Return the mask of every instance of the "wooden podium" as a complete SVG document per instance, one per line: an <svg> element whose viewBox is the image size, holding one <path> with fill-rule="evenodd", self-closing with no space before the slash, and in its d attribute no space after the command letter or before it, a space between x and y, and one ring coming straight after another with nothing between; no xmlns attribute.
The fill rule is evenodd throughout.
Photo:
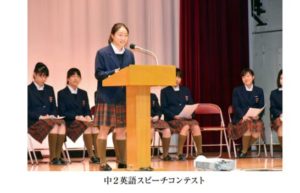
<svg viewBox="0 0 300 193"><path fill-rule="evenodd" d="M126 114L127 152L126 156L127 160L127 170L146 170L151 168L151 136L150 132L151 126L151 119L150 88L152 86L162 86L175 85L176 74L176 70L175 66L167 65L131 65L103 80L103 86L126 86Z"/></svg>

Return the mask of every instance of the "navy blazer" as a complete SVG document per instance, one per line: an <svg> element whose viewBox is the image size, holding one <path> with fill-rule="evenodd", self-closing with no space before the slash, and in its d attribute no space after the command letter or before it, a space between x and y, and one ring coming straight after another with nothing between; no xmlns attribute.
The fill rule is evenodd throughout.
<svg viewBox="0 0 300 193"><path fill-rule="evenodd" d="M232 103L234 110L234 115L232 121L234 123L236 123L240 121L247 112L250 107L253 108L260 108L264 107L265 103L264 102L264 94L262 89L258 87L254 86L252 91L247 91L244 85L242 86L236 87L233 91L232 99ZM262 116L262 115L263 114L259 115Z"/></svg>
<svg viewBox="0 0 300 193"><path fill-rule="evenodd" d="M91 116L90 108L89 103L87 92L83 90L78 88L77 94L72 94L69 88L65 86L65 88L59 91L58 94L58 111L60 116L65 116L65 120L67 124L69 124L73 121L74 121L76 116Z"/></svg>
<svg viewBox="0 0 300 193"><path fill-rule="evenodd" d="M164 119L167 121L173 120L174 118L174 116L178 115L183 109L185 105L194 103L189 89L187 87L181 86L179 91L174 91L173 87L169 86L161 90L161 107L164 115Z"/></svg>
<svg viewBox="0 0 300 193"><path fill-rule="evenodd" d="M276 89L272 91L270 97L270 110L271 120L273 120L279 117L282 113L282 90Z"/></svg>
<svg viewBox="0 0 300 193"><path fill-rule="evenodd" d="M55 96L54 92L53 87L50 86L45 84L44 86L44 90L42 91L38 91L34 83L32 82L28 87L28 128L32 125L37 121L38 121L40 116L49 115L57 115L57 110Z"/></svg>
<svg viewBox="0 0 300 193"><path fill-rule="evenodd" d="M115 53L111 45L109 45L99 50L96 55L95 66L95 76L98 81L97 91L98 91L97 99L97 103L119 104L123 104L126 102L125 99L126 91L125 87L103 87L102 82L103 80L114 73L115 69L120 68L124 68L130 65L135 63L134 55L133 54L129 49L125 49L125 51L123 57L123 62L121 62Z"/></svg>
<svg viewBox="0 0 300 193"><path fill-rule="evenodd" d="M155 94L151 93L151 117L158 116L159 116L159 118L161 117L162 113L161 108L159 104L157 96Z"/></svg>

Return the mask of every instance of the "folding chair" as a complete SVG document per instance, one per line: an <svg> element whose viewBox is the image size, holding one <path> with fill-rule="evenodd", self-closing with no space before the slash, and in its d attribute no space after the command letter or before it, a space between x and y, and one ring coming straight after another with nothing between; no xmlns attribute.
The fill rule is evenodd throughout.
<svg viewBox="0 0 300 193"><path fill-rule="evenodd" d="M274 155L274 149L273 144L274 146L273 137L273 132L274 132L271 128L270 137L270 155L273 159Z"/></svg>
<svg viewBox="0 0 300 193"><path fill-rule="evenodd" d="M155 149L157 148L157 155L156 155L159 159L160 152L159 154L159 148L162 147L161 143L161 139L160 135L162 134L162 131L158 129L155 129L154 127L153 139L152 137L151 151L152 159L155 155ZM157 141L157 137L158 135L158 139Z"/></svg>
<svg viewBox="0 0 300 193"><path fill-rule="evenodd" d="M234 157L237 158L236 146L238 146L241 144L237 144L234 142L236 141L230 138L229 139L229 146L231 149L231 142L233 143ZM233 107L231 104L228 108L227 113L228 111L228 117L229 123L232 123Z"/></svg>
<svg viewBox="0 0 300 193"><path fill-rule="evenodd" d="M72 150L70 149L75 150L79 148L68 148L66 143L64 143L64 144L66 151L68 159L68 161L69 163L74 162L83 162L85 159L85 154L86 148L84 144L84 147L82 149L83 153L82 154L82 158L78 160L76 159L71 159L69 155L69 150Z"/></svg>
<svg viewBox="0 0 300 193"><path fill-rule="evenodd" d="M258 152L256 156L259 157L261 152L261 144L263 144L264 148L264 153L266 158L267 156L267 154L266 145L264 141L261 137L261 135L258 139L258 144L254 144L254 145L258 145ZM232 105L231 104L228 108L228 113L229 123L232 123L232 118L231 118L234 113L234 109ZM236 144L235 141L229 138L229 145L231 145L231 142L232 140L234 153L235 158L237 158L236 146L240 144Z"/></svg>
<svg viewBox="0 0 300 193"><path fill-rule="evenodd" d="M220 126L201 126L200 124L201 132L205 132L212 131L212 132L219 131L220 133L220 143L218 144L205 144L201 146L220 146L220 151L218 157L221 157L222 155L222 147L225 146L227 147L227 150L229 158L231 158L230 149L228 142L225 125L224 122L222 111L220 107L218 105L209 103L200 103L196 109L195 112L195 114L202 115L219 115L220 117ZM223 134L225 139L225 144L223 144ZM191 137L191 139L193 145L193 140ZM192 147L191 150L193 149Z"/></svg>
<svg viewBox="0 0 300 193"><path fill-rule="evenodd" d="M85 143L82 149L82 158L79 160L73 160L73 162L83 162L85 160L86 152L86 148ZM91 111L92 119L93 119L95 111L96 106L92 106L90 110ZM66 150L67 148L65 144ZM76 149L78 149L77 147ZM95 94L96 96L96 93Z"/></svg>
<svg viewBox="0 0 300 193"><path fill-rule="evenodd" d="M32 140L32 138L28 133L28 137L29 149L28 148L29 156L32 164L33 162L32 157L30 153L30 151L32 151L34 156L34 160L36 164L39 164L39 160L38 162L37 157L35 151L38 150L43 150L45 149L43 148L38 148L38 149L34 147ZM67 159L67 162L70 163L71 163L71 161L67 147L65 141L64 143L62 154L63 154L64 159ZM47 148L44 150L48 150L48 148ZM65 151L64 150L64 146L65 148ZM50 159L49 163L51 161Z"/></svg>
<svg viewBox="0 0 300 193"><path fill-rule="evenodd" d="M27 148L31 164L34 165L34 164L38 164L38 162L35 150L34 151L33 144L31 138L31 137L28 133L28 148ZM33 153L34 161L31 154L31 153L32 151Z"/></svg>

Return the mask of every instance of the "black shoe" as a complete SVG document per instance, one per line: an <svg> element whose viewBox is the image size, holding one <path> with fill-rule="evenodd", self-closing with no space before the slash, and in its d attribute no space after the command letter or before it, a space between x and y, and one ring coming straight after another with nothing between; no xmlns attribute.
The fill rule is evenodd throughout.
<svg viewBox="0 0 300 193"><path fill-rule="evenodd" d="M67 163L64 159L60 158L59 157L59 161L61 162L61 165L66 165Z"/></svg>
<svg viewBox="0 0 300 193"><path fill-rule="evenodd" d="M186 156L184 154L180 154L179 156L178 154L178 161L185 161L186 160Z"/></svg>
<svg viewBox="0 0 300 193"><path fill-rule="evenodd" d="M242 151L239 155L239 158L246 158L247 154L248 153L244 153Z"/></svg>
<svg viewBox="0 0 300 193"><path fill-rule="evenodd" d="M163 157L163 159L161 160L166 161L173 161L173 158L168 154L167 156Z"/></svg>
<svg viewBox="0 0 300 193"><path fill-rule="evenodd" d="M155 170L151 167L143 167L138 170L142 171L151 171Z"/></svg>
<svg viewBox="0 0 300 193"><path fill-rule="evenodd" d="M99 164L100 163L100 159L94 156L90 158L90 162L94 164Z"/></svg>
<svg viewBox="0 0 300 193"><path fill-rule="evenodd" d="M110 171L113 169L107 164L103 165L100 165L100 171Z"/></svg>
<svg viewBox="0 0 300 193"><path fill-rule="evenodd" d="M55 158L51 160L50 163L52 165L60 165L58 163L60 162L59 159Z"/></svg>
<svg viewBox="0 0 300 193"><path fill-rule="evenodd" d="M50 164L53 165L63 165L62 162L57 158L55 158L51 160Z"/></svg>
<svg viewBox="0 0 300 193"><path fill-rule="evenodd" d="M118 166L119 169L126 168L127 168L127 164L119 163Z"/></svg>

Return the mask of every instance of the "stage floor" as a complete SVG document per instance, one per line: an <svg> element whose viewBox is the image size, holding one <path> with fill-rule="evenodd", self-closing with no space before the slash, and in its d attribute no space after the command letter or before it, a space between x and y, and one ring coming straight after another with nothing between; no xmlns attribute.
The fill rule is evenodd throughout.
<svg viewBox="0 0 300 193"><path fill-rule="evenodd" d="M282 163L281 153L275 153L274 158L268 157L261 157L255 158L257 157L241 159L236 159L237 162L236 167L237 170L250 171L278 171L282 170L283 162ZM47 163L48 159L41 160L44 163L39 163L38 165L34 165L28 164L28 171L99 171L99 164L93 164L89 163L89 159L87 157L84 161L80 162L80 159L71 159L75 161L70 164L63 166L54 166ZM193 165L193 160L189 159L185 161L163 161L158 158L152 158L152 168L156 168L160 171L196 171ZM110 157L108 159L108 163L115 171L116 165L115 158ZM122 171L121 169L117 171Z"/></svg>

